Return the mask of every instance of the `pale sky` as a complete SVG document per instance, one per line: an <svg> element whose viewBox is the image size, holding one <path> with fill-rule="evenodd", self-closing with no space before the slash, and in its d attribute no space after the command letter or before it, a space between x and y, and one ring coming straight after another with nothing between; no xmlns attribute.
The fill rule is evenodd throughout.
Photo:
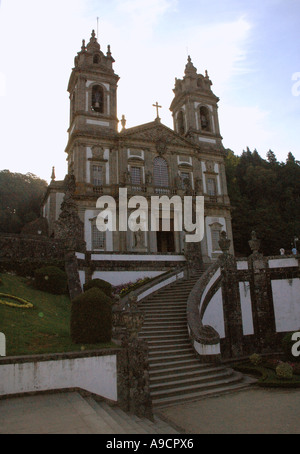
<svg viewBox="0 0 300 454"><path fill-rule="evenodd" d="M0 0L0 129L1 169L24 173L30 172L49 181L52 167L55 166L57 179L63 179L67 169L64 150L67 143L67 131L69 124L69 98L67 87L75 57L80 50L82 39L89 40L93 28L97 33L97 17L99 17L99 42L105 54L109 43L115 61L114 70L120 77L118 88L118 119L125 115L128 128L154 120L157 112L152 106L157 100L161 106L160 117L166 126L174 128L169 107L173 98L174 79L183 77L188 54L199 73L204 74L206 68L213 83L213 91L220 98L219 107L220 126L224 146L233 150L238 156L248 146L252 151L255 147L264 159L269 148L274 151L279 161L285 161L289 151L300 161L300 41L299 36L300 0L119 0L4 0Z"/></svg>

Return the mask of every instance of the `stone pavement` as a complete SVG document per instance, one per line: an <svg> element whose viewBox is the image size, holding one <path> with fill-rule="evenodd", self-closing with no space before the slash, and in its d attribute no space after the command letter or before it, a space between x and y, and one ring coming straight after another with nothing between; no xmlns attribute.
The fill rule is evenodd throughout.
<svg viewBox="0 0 300 454"><path fill-rule="evenodd" d="M300 434L300 389L283 389L251 387L246 390L225 394L215 397L208 397L202 400L165 408L160 410L159 414L168 419L169 423L174 423L181 427L186 433L193 434Z"/></svg>
<svg viewBox="0 0 300 454"><path fill-rule="evenodd" d="M0 434L119 434L123 433L130 434L156 433L169 434L183 433L192 434L300 434L300 390L264 389L252 387L251 388L214 397L209 397L196 401L169 407L161 408L158 413L164 421L158 418L155 423L140 421L136 417L124 421L119 414L116 427L112 422L113 414L105 415L102 408L100 413L83 398L77 393L67 393L29 396L18 398L0 400ZM171 427L174 424L178 431Z"/></svg>

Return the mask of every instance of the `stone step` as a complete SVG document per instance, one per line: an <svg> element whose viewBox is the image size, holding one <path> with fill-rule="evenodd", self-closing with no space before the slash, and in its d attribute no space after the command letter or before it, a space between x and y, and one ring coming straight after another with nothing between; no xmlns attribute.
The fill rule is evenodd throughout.
<svg viewBox="0 0 300 454"><path fill-rule="evenodd" d="M173 339L178 339L176 340L183 339L187 339L187 330L185 329L180 332L176 330L174 330L174 332L163 334L160 332L157 333L157 340L156 337L155 332L149 334L148 336L144 335L142 338L148 342L153 342L159 340L164 341L169 341Z"/></svg>
<svg viewBox="0 0 300 454"><path fill-rule="evenodd" d="M218 384L214 384L215 386L208 388L191 392L187 394L178 395L172 396L158 397L153 400L153 408L158 409L164 407L176 405L190 401L194 401L209 397L216 396L227 393L231 393L242 389L249 386L249 384L242 381L242 379L237 379L234 381L229 381L227 384L222 381Z"/></svg>
<svg viewBox="0 0 300 454"><path fill-rule="evenodd" d="M154 349L163 349L170 346L170 347L175 345L178 347L181 345L191 345L190 341L185 336L177 338L172 337L169 339L165 339L157 338L159 339L149 340L147 341L149 349L153 350Z"/></svg>
<svg viewBox="0 0 300 454"><path fill-rule="evenodd" d="M193 350L191 350L184 353L180 352L176 354L173 351L173 354L168 356L162 355L161 356L149 357L149 359L150 367L154 367L153 368L161 366L166 366L168 363L173 362L184 362L195 358L195 354L194 354Z"/></svg>
<svg viewBox="0 0 300 454"><path fill-rule="evenodd" d="M165 378L170 376L173 377L180 375L197 373L199 375L204 374L208 374L213 373L214 370L218 370L219 368L208 365L206 367L200 363L196 360L197 361L192 361L184 363L185 364L180 363L173 367L166 367L163 364L162 367L155 370L151 370L149 375L150 375L151 382L159 381L163 381ZM220 366L221 370L224 366Z"/></svg>
<svg viewBox="0 0 300 454"><path fill-rule="evenodd" d="M215 371L214 373L201 375L197 374L190 375L176 376L172 378L170 377L166 380L162 382L155 382L157 383L150 382L150 388L151 392L165 392L163 391L171 392L171 389L176 388L176 389L188 387L195 385L201 385L205 383L210 382L213 380L222 380L232 376L233 372L225 368L221 371Z"/></svg>
<svg viewBox="0 0 300 454"><path fill-rule="evenodd" d="M163 349L149 349L149 361L151 361L158 357L160 357L163 355L166 357L181 354L183 355L190 352L194 354L194 352L190 344L186 344L188 345L170 347L170 348L166 347Z"/></svg>
<svg viewBox="0 0 300 454"><path fill-rule="evenodd" d="M190 394L193 394L206 391L214 390L217 388L221 388L227 385L231 385L240 382L242 378L241 374L235 373L234 374L227 376L227 378L222 377L221 379L216 378L215 380L211 380L194 384L189 384L185 386L181 386L169 388L163 391L151 391L152 400L155 406L159 401L162 402L162 399L176 398L176 401L188 399Z"/></svg>
<svg viewBox="0 0 300 454"><path fill-rule="evenodd" d="M180 314L174 314L172 315L168 314L164 314L162 313L161 315L153 314L146 314L144 320L144 324L150 322L148 323L154 324L158 322L167 322L169 323L181 321L182 323L184 320L185 324L187 321L187 317L186 313Z"/></svg>
<svg viewBox="0 0 300 454"><path fill-rule="evenodd" d="M132 414L128 414L116 406L111 406L104 402L95 401L92 397L86 397L85 399L101 419L105 420L114 431L113 434L157 434L161 433L178 434L176 430L157 416L154 417L154 421L151 421L145 418L141 418Z"/></svg>
<svg viewBox="0 0 300 454"><path fill-rule="evenodd" d="M187 305L186 301L180 302L176 302L172 301L170 302L166 302L160 301L159 303L155 303L145 304L143 305L138 308L144 312L149 312L153 310L164 310L169 311L174 309L175 310L186 310Z"/></svg>
<svg viewBox="0 0 300 454"><path fill-rule="evenodd" d="M145 310L145 308L141 308L146 316L149 315L158 315L162 314L169 315L185 315L186 313L186 305L183 305L179 307L169 307L167 308L162 306L155 307L151 307L147 308L149 310Z"/></svg>

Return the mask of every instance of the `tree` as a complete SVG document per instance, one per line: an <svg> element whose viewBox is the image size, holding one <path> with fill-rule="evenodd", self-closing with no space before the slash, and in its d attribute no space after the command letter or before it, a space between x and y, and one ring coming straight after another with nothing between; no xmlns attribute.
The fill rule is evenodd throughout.
<svg viewBox="0 0 300 454"><path fill-rule="evenodd" d="M30 173L24 174L16 173L12 173L8 170L2 170L0 173L0 232L11 233L19 233L25 224L39 217L40 213L40 208L42 199L47 187L47 182Z"/></svg>
<svg viewBox="0 0 300 454"><path fill-rule="evenodd" d="M269 150L267 154L267 160L262 159L255 149L252 153L249 148L237 158L231 150L226 152L226 172L228 184L228 191L232 207L232 219L233 235L235 250L238 255L249 255L248 241L253 229L262 240L262 251L268 255L277 255L281 246L287 250L291 249L291 243L295 236L300 237L300 165L290 152L285 163L279 163L273 151Z"/></svg>

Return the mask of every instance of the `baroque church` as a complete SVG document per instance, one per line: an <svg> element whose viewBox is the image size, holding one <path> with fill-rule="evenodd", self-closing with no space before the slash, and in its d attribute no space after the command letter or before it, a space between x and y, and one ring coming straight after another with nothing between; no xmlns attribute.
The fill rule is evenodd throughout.
<svg viewBox="0 0 300 454"><path fill-rule="evenodd" d="M204 75L198 73L189 56L182 79L175 78L174 97L170 107L173 118L174 131L161 123L156 102L157 115L154 121L127 129L124 114L119 122L117 115L117 92L119 77L113 70L114 61L109 45L104 55L93 30L88 44L83 40L81 49L76 56L68 86L70 101L70 122L68 132L68 141L65 151L67 156L68 174L75 176L76 188L73 196L78 209L78 214L83 224L83 233L86 250L94 254L123 254L142 257L149 256L154 260L158 257L180 257L183 261L186 252L185 233L174 229L174 213L171 214L170 231L150 231L139 233L139 237L132 231L99 231L96 222L99 211L96 207L97 198L107 194L118 200L119 188L127 188L128 198L137 195L143 196L148 200L153 196L204 196L204 238L197 246L198 259L205 265L215 260L221 253L218 242L221 231L226 231L228 238L232 239L230 202L228 197L224 161L225 153L220 132L218 113L218 98L212 91L212 83L206 70ZM59 217L65 193L64 181L56 181L54 173L43 202L43 215L48 221L50 236L55 236L55 225Z"/></svg>

